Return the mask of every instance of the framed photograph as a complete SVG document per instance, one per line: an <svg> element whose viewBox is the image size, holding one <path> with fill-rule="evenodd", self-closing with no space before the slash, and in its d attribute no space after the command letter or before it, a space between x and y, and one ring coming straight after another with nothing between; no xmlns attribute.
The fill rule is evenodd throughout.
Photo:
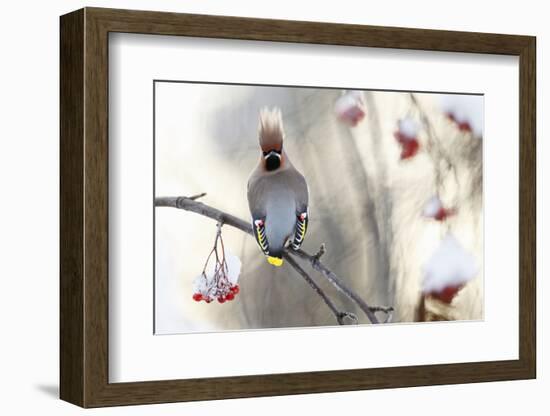
<svg viewBox="0 0 550 416"><path fill-rule="evenodd" d="M523 379L536 377L535 288L536 201L535 180L535 37L91 8L85 8L60 17L61 122L60 398L83 407L92 407Z"/></svg>

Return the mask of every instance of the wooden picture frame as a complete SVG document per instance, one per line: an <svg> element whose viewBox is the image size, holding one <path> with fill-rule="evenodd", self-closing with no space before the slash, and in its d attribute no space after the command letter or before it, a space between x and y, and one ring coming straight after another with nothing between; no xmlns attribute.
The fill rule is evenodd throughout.
<svg viewBox="0 0 550 416"><path fill-rule="evenodd" d="M60 395L62 399L83 407L92 407L342 391L536 378L536 274L536 158L535 139L536 117L536 39L529 36L506 35L336 24L92 8L86 8L62 16L60 20L60 136L61 143L60 166L60 234ZM108 126L108 36L110 32L305 43L490 54L519 56L520 181L519 324L519 360L514 360L314 372L122 383L109 383L108 372Z"/></svg>

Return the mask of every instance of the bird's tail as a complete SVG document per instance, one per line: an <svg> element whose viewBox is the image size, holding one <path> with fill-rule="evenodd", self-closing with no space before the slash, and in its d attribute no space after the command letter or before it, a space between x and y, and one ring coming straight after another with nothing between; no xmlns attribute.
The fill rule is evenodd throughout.
<svg viewBox="0 0 550 416"><path fill-rule="evenodd" d="M271 256L267 256L267 259L268 263L274 266L279 267L283 264L283 259L278 257Z"/></svg>

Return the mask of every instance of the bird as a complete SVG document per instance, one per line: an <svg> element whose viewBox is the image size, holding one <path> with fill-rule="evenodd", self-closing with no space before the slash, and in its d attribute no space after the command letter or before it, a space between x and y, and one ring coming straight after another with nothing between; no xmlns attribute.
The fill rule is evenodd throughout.
<svg viewBox="0 0 550 416"><path fill-rule="evenodd" d="M306 234L309 218L308 202L309 196L308 186L305 178L292 164L283 146L285 135L280 107L260 109L258 132L260 151L259 162L250 175L247 186L247 193L249 208L252 219L252 228L258 245L270 264L277 267L283 264L283 253L286 246L296 251L301 247Z"/></svg>

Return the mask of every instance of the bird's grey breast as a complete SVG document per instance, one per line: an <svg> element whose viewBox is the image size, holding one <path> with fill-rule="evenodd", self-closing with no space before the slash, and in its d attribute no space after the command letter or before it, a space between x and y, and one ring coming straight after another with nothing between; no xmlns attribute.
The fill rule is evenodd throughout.
<svg viewBox="0 0 550 416"><path fill-rule="evenodd" d="M296 206L295 197L292 191L286 187L275 185L271 197L266 202L266 236L269 243L270 250L273 254L277 254L284 246L287 239L293 235L295 229L296 219Z"/></svg>

